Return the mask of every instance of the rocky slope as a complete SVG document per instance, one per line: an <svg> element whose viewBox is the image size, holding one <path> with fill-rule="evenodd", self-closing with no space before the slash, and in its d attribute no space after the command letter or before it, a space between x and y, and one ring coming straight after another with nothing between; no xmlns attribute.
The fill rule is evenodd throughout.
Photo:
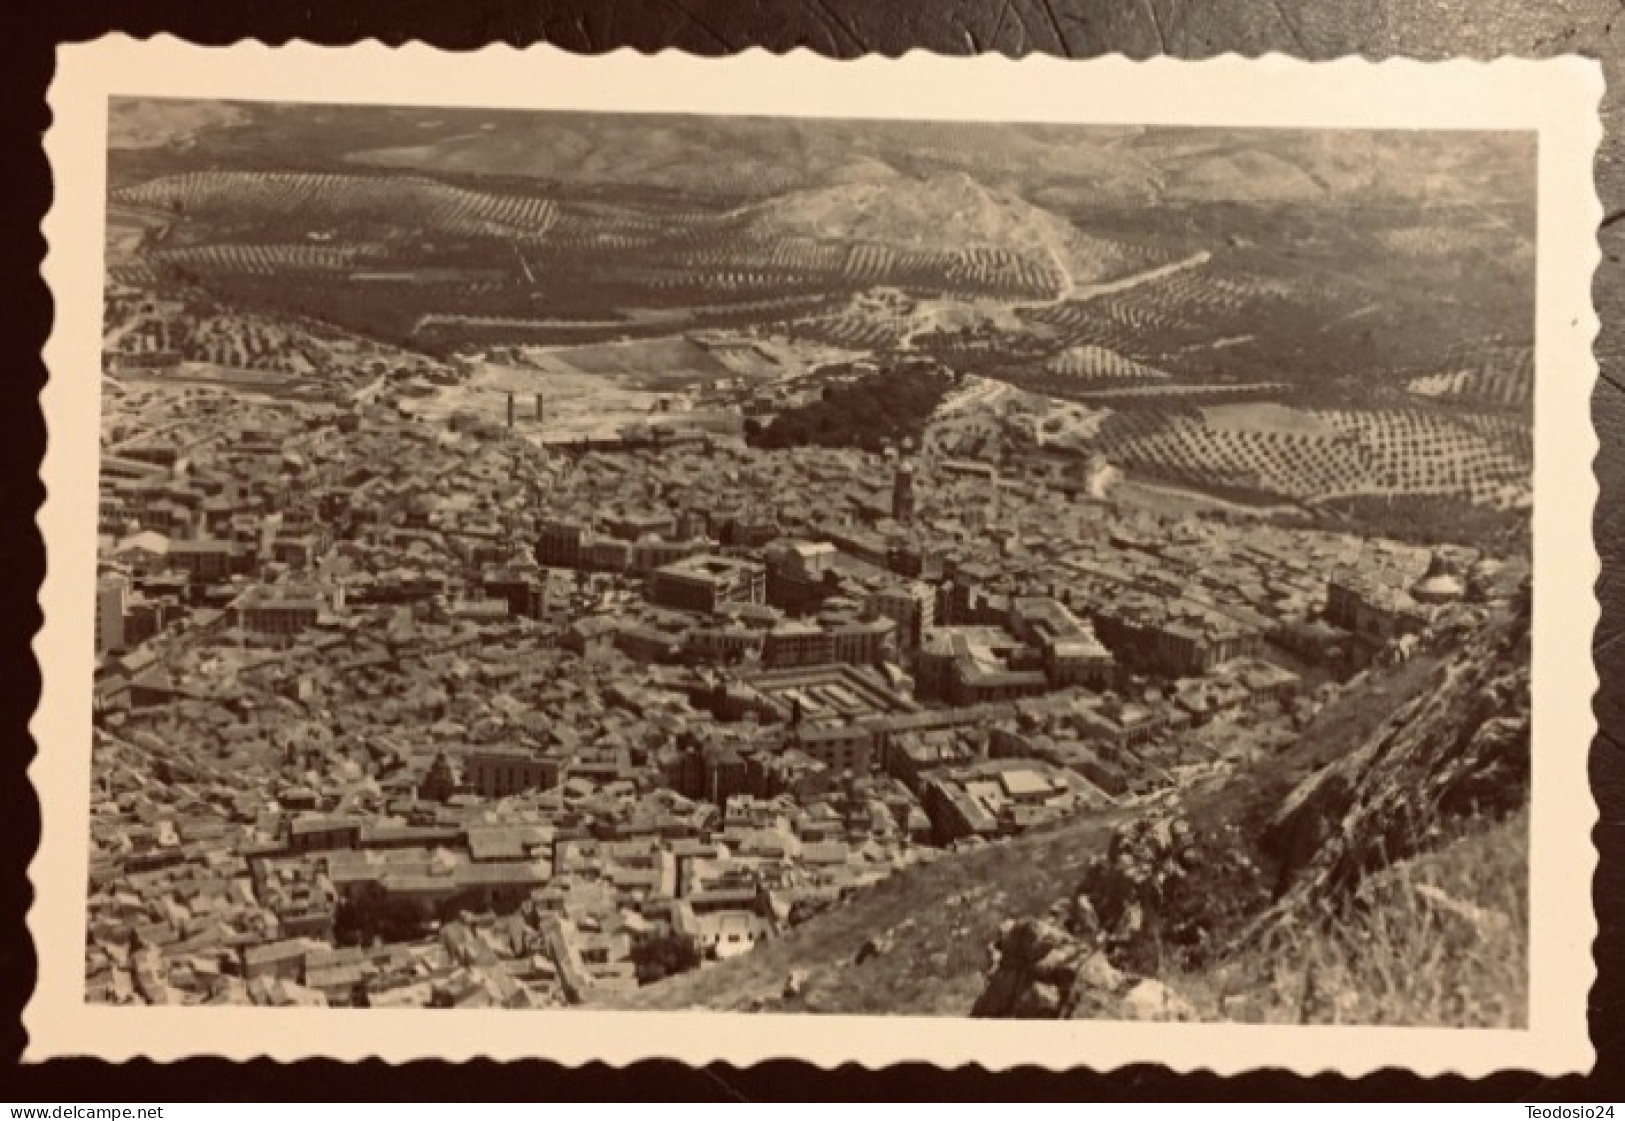
<svg viewBox="0 0 1625 1121"><path fill-rule="evenodd" d="M618 1002L632 1008L1154 1019L1407 1019L1411 1010L1385 993L1363 1003L1325 998L1325 988L1374 984L1360 960L1303 965L1328 955L1324 931L1357 958L1371 928L1388 959L1376 964L1403 977L1410 950L1433 962L1441 947L1460 946L1459 960L1501 965L1475 974L1429 978L1443 1022L1516 1023L1521 1011L1522 912L1528 780L1528 620L1518 611L1499 609L1465 638L1445 634L1404 662L1371 671L1309 724L1297 745L1227 777L1214 777L1150 808L1114 808L1053 829L911 867L743 957L668 979ZM1282 980L1283 962L1298 971Z"/></svg>
<svg viewBox="0 0 1625 1121"><path fill-rule="evenodd" d="M1523 611L1466 643L1440 670L1436 687L1404 706L1360 749L1299 785L1270 823L1263 842L1278 860L1292 900L1331 898L1351 891L1365 874L1434 845L1461 820L1476 817L1500 818L1526 803L1529 789L1530 688L1528 616Z"/></svg>
<svg viewBox="0 0 1625 1121"><path fill-rule="evenodd" d="M1529 784L1529 628L1524 609L1493 621L1435 668L1426 684L1352 751L1304 779L1264 821L1224 799L1194 804L1123 822L1065 899L1044 916L1005 923L987 984L974 1007L977 1016L1189 1018L1197 1014L1190 1001L1158 979L1221 970L1234 959L1340 926L1375 897L1368 883L1377 882L1386 907L1427 905L1479 930L1521 938L1506 916L1453 896L1435 882L1412 884L1394 870L1445 845L1507 821L1527 803ZM1508 830L1515 862L1527 838ZM1485 993L1472 1007L1497 1001L1501 994Z"/></svg>

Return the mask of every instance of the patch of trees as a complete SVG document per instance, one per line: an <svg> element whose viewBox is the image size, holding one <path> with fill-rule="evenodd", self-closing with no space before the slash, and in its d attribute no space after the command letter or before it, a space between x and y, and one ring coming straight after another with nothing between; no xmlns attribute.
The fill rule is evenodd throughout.
<svg viewBox="0 0 1625 1121"><path fill-rule="evenodd" d="M1320 504L1317 508L1328 528L1394 539L1416 545L1462 544L1493 550L1528 549L1532 521L1528 511L1472 504L1461 498L1419 495L1343 497Z"/></svg>
<svg viewBox="0 0 1625 1121"><path fill-rule="evenodd" d="M756 446L773 449L812 445L824 447L853 447L878 452L907 438L918 440L928 420L952 384L951 375L932 370L892 370L870 375L852 382L828 387L820 398L778 414L768 426L754 431L747 428L747 439Z"/></svg>
<svg viewBox="0 0 1625 1121"><path fill-rule="evenodd" d="M702 959L692 939L673 933L669 933L638 942L634 947L631 956L639 985L650 984L670 976L696 968Z"/></svg>
<svg viewBox="0 0 1625 1121"><path fill-rule="evenodd" d="M334 940L340 946L362 946L371 944L375 938L387 943L400 943L417 941L427 935L430 915L414 902L363 894L339 903L334 918Z"/></svg>

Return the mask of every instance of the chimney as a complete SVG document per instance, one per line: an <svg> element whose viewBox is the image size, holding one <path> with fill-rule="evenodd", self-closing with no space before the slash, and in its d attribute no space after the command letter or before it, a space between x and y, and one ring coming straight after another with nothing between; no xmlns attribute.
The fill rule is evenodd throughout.
<svg viewBox="0 0 1625 1121"><path fill-rule="evenodd" d="M515 418L515 398L513 393L509 392L507 396L507 425L510 429L514 426Z"/></svg>

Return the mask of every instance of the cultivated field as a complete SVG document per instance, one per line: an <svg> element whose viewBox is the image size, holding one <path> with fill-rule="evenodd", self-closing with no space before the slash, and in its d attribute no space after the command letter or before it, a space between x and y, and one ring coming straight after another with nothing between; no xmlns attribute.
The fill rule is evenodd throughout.
<svg viewBox="0 0 1625 1121"><path fill-rule="evenodd" d="M1396 408L1314 410L1248 406L1184 411L1145 409L1116 413L1101 429L1098 449L1119 466L1184 485L1250 491L1312 503L1343 497L1439 495L1497 507L1515 506L1528 498L1531 474L1529 451L1510 436L1516 421Z"/></svg>
<svg viewBox="0 0 1625 1121"><path fill-rule="evenodd" d="M1528 348L1492 349L1477 353L1464 353L1459 356L1464 368L1416 377L1406 385L1411 393L1433 399L1520 410L1528 409L1532 401L1534 386L1533 354Z"/></svg>
<svg viewBox="0 0 1625 1121"><path fill-rule="evenodd" d="M1048 361L1044 368L1050 372L1085 381L1119 382L1124 381L1165 381L1172 375L1101 346L1079 345L1067 348Z"/></svg>
<svg viewBox="0 0 1625 1121"><path fill-rule="evenodd" d="M534 237L546 233L557 217L557 205L549 198L503 195L457 187L420 176L317 174L298 172L193 172L161 178L114 193L114 202L183 217L239 223L275 221L302 223L317 231L357 222L387 222L452 234Z"/></svg>
<svg viewBox="0 0 1625 1121"><path fill-rule="evenodd" d="M1150 398L1125 401L1072 402L1023 391L992 379L969 378L941 404L926 435L926 446L942 454L995 460L1008 451L1033 445L1097 456L1145 481L1242 498L1255 506L1287 501L1308 505L1349 498L1443 497L1493 509L1515 508L1529 500L1532 450L1528 421L1505 413L1406 407L1404 402L1361 408L1314 408L1267 402L1197 406Z"/></svg>
<svg viewBox="0 0 1625 1121"><path fill-rule="evenodd" d="M548 162L516 142L487 174L469 161L491 141L443 134L437 117L421 143L311 157L300 169L263 166L263 154L228 150L254 166L200 168L194 151L168 172L151 154L123 161L109 200L109 277L138 291L217 305L220 317L127 318L107 335L110 351L319 378L322 356L279 334L276 323L320 320L427 355L478 354L491 358L467 385L419 399L423 408L501 415L509 383L545 392L560 433L606 435L657 407L657 398L696 392L744 403L759 384L869 357L883 365L917 353L971 378L941 409L926 438L942 453L991 457L1036 445L1104 458L1142 480L1264 503L1426 496L1503 509L1526 501L1530 468L1532 223L1508 202L1449 207L1390 199L1372 210L1321 208L1312 179L1288 173L1279 198L1245 203L1246 160L1191 181L1199 193L1229 183L1221 203L1183 196L1151 209L1116 196L1091 202L1065 182L1029 190L947 167L820 163L810 180L775 179L764 149L740 163L764 174L748 190L728 171L591 187L522 170ZM794 404L794 393L761 396L757 407Z"/></svg>

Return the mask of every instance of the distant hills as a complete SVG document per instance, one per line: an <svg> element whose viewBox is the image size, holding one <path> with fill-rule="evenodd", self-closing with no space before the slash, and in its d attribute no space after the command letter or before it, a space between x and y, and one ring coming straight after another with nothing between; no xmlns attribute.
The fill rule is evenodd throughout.
<svg viewBox="0 0 1625 1121"><path fill-rule="evenodd" d="M1532 184L1533 162L1516 169L1518 156L1532 157L1533 144L1517 136L1485 137L1473 145L1431 134L1179 129L1132 130L1052 125L985 125L936 122L823 122L644 117L544 118L510 129L500 127L419 145L358 151L353 160L378 166L528 176L589 183L650 184L685 190L731 189L773 194L795 187L879 183L900 174L931 178L946 173L968 174L995 188L1031 192L1032 201L1050 205L1125 204L1184 201L1346 202L1404 198L1450 202L1515 200L1520 177Z"/></svg>
<svg viewBox="0 0 1625 1121"><path fill-rule="evenodd" d="M858 183L791 192L754 208L754 227L767 235L841 239L881 243L904 247L937 247L946 243L958 248L985 247L1040 253L1065 243L1077 233L1069 222L1013 194L984 186L965 172L951 172L920 179L895 176L880 182Z"/></svg>
<svg viewBox="0 0 1625 1121"><path fill-rule="evenodd" d="M1528 353L1532 331L1535 154L1532 137L1517 134L1387 133L744 118L164 101L113 101L107 176L112 220L123 230L110 274L126 285L198 285L235 304L298 303L352 329L419 347L582 341L582 321L606 337L728 326L856 350L923 349L953 367L1064 395L1094 380L1315 387L1315 405L1341 408L1373 391L1415 385L1402 407L1515 407L1524 372L1474 385L1447 379ZM926 310L862 301L882 289Z"/></svg>
<svg viewBox="0 0 1625 1121"><path fill-rule="evenodd" d="M1069 220L1004 188L987 186L965 171L948 171L921 177L898 175L876 182L854 183L796 191L747 207L741 214L752 236L760 239L807 238L884 248L896 255L946 255L956 260L949 270L963 279L990 280L995 273L1018 279L1030 293L1062 298L1079 285L1120 278L1159 259L1155 254L1120 241L1085 234Z"/></svg>
<svg viewBox="0 0 1625 1121"><path fill-rule="evenodd" d="M1164 203L1246 201L1350 205L1397 201L1463 204L1533 203L1533 135L1237 129L789 119L223 103L116 99L111 106L110 146L157 156L169 128L171 154L197 166L290 167L303 160L332 171L343 164L441 174L499 176L584 188L654 189L759 200L795 191L958 173L1072 217L1079 208Z"/></svg>

